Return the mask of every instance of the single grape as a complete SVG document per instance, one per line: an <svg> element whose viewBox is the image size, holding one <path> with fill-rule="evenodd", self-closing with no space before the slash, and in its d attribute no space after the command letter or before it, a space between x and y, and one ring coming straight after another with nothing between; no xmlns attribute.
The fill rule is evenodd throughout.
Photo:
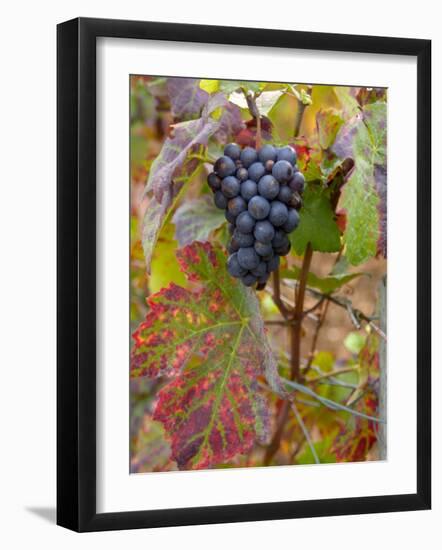
<svg viewBox="0 0 442 550"><path fill-rule="evenodd" d="M210 188L213 192L215 192L221 188L221 179L213 172L209 174L207 178L207 182Z"/></svg>
<svg viewBox="0 0 442 550"><path fill-rule="evenodd" d="M238 251L240 247L238 242L232 237L227 247L229 254L233 254L233 253Z"/></svg>
<svg viewBox="0 0 442 550"><path fill-rule="evenodd" d="M257 268L260 262L260 259L253 247L241 247L238 251L238 261L241 267L245 269L250 270Z"/></svg>
<svg viewBox="0 0 442 550"><path fill-rule="evenodd" d="M282 226L287 221L288 217L288 211L287 206L283 203L279 201L275 200L270 205L270 210L268 218L270 222L273 226L278 227Z"/></svg>
<svg viewBox="0 0 442 550"><path fill-rule="evenodd" d="M237 253L236 252L232 254L228 257L227 264L227 270L231 276L238 278L243 277L247 272L248 271L241 267L238 261Z"/></svg>
<svg viewBox="0 0 442 550"><path fill-rule="evenodd" d="M288 162L293 166L295 165L297 158L296 151L290 146L286 146L278 149L277 154L277 160L279 161L283 160Z"/></svg>
<svg viewBox="0 0 442 550"><path fill-rule="evenodd" d="M233 176L228 176L223 179L221 183L221 190L224 195L228 198L232 198L238 195L240 190L240 182Z"/></svg>
<svg viewBox="0 0 442 550"><path fill-rule="evenodd" d="M227 144L224 150L224 155L230 157L233 161L238 160L240 159L241 149L238 145L234 143Z"/></svg>
<svg viewBox="0 0 442 550"><path fill-rule="evenodd" d="M226 156L221 156L215 163L214 167L214 171L220 178L224 178L230 176L234 174L236 170L236 167L234 162L230 157Z"/></svg>
<svg viewBox="0 0 442 550"><path fill-rule="evenodd" d="M257 241L264 243L270 243L274 237L275 233L275 230L272 224L269 221L265 220L263 221L258 221L255 226L254 231L254 235Z"/></svg>
<svg viewBox="0 0 442 550"><path fill-rule="evenodd" d="M240 196L236 196L228 201L228 205L227 206L228 212L232 214L236 218L239 214L247 209L247 204L245 200Z"/></svg>
<svg viewBox="0 0 442 550"><path fill-rule="evenodd" d="M257 281L257 277L251 273L248 273L240 279L245 286L249 287L254 285Z"/></svg>
<svg viewBox="0 0 442 550"><path fill-rule="evenodd" d="M271 173L274 165L276 163L272 160L268 160L267 162L266 160L265 166L266 172Z"/></svg>
<svg viewBox="0 0 442 550"><path fill-rule="evenodd" d="M265 256L263 256L261 257L263 261L268 262L274 257L274 252L272 247L271 253Z"/></svg>
<svg viewBox="0 0 442 550"><path fill-rule="evenodd" d="M286 185L282 185L281 184L279 193L277 197L278 200L286 204L290 204L290 202L292 199L293 195L293 191Z"/></svg>
<svg viewBox="0 0 442 550"><path fill-rule="evenodd" d="M240 192L242 197L247 201L248 201L257 194L258 188L256 182L248 179L241 184L241 188Z"/></svg>
<svg viewBox="0 0 442 550"><path fill-rule="evenodd" d="M228 222L232 224L234 224L236 220L236 216L232 213L230 211L226 210L225 213L225 217Z"/></svg>
<svg viewBox="0 0 442 550"><path fill-rule="evenodd" d="M288 161L284 160L280 160L275 163L272 170L272 174L275 179L282 183L288 182L292 177L293 173L293 169L291 165Z"/></svg>
<svg viewBox="0 0 442 550"><path fill-rule="evenodd" d="M304 190L305 184L305 180L304 175L300 172L299 171L295 173L294 174L291 179L288 183L289 187L294 191L299 192L297 193L302 194Z"/></svg>
<svg viewBox="0 0 442 550"><path fill-rule="evenodd" d="M227 206L227 199L223 194L221 191L216 191L214 197L214 202L217 207L217 208L222 209L224 210Z"/></svg>
<svg viewBox="0 0 442 550"><path fill-rule="evenodd" d="M268 175L263 176L260 180L258 184L258 190L260 195L266 199L272 200L278 195L280 187L278 182L272 175L268 174Z"/></svg>
<svg viewBox="0 0 442 550"><path fill-rule="evenodd" d="M268 161L275 161L277 156L277 152L274 146L269 144L266 144L259 149L258 156L260 161L265 164Z"/></svg>
<svg viewBox="0 0 442 550"><path fill-rule="evenodd" d="M284 245L279 247L275 247L274 250L275 254L276 254L279 256L284 256L288 254L291 248L291 244L290 241L286 241L288 242Z"/></svg>
<svg viewBox="0 0 442 550"><path fill-rule="evenodd" d="M288 212L288 216L287 220L282 227L283 230L287 233L289 233L295 229L299 224L300 218L298 213L296 209L290 208L289 208Z"/></svg>
<svg viewBox="0 0 442 550"><path fill-rule="evenodd" d="M236 226L238 230L242 233L247 234L252 232L254 228L255 224L255 219L250 215L248 211L240 213L236 221Z"/></svg>
<svg viewBox="0 0 442 550"><path fill-rule="evenodd" d="M248 206L248 210L251 216L257 220L261 220L267 217L270 210L270 205L268 201L264 197L260 196L255 196L250 199Z"/></svg>
<svg viewBox="0 0 442 550"><path fill-rule="evenodd" d="M267 272L266 274L260 277L258 277L258 286L257 290L261 290L264 289L267 282L269 278L269 274Z"/></svg>
<svg viewBox="0 0 442 550"><path fill-rule="evenodd" d="M251 247L254 245L254 238L252 234L250 233L242 233L236 229L233 234L232 239L233 240L238 244L240 248L244 248Z"/></svg>
<svg viewBox="0 0 442 550"><path fill-rule="evenodd" d="M243 166L247 168L252 164L258 159L258 156L256 150L250 147L246 147L242 150L240 158L242 163L243 163Z"/></svg>
<svg viewBox="0 0 442 550"><path fill-rule="evenodd" d="M249 166L248 171L248 175L249 179L254 180L252 181L258 182L265 173L265 169L264 165L260 162L255 162Z"/></svg>
<svg viewBox="0 0 442 550"><path fill-rule="evenodd" d="M256 240L254 244L255 252L256 250L257 254L264 257L273 256L273 249L271 243L266 243Z"/></svg>
<svg viewBox="0 0 442 550"><path fill-rule="evenodd" d="M278 248L284 246L288 241L289 243L288 238L286 233L283 230L277 229L271 243L274 248Z"/></svg>
<svg viewBox="0 0 442 550"><path fill-rule="evenodd" d="M280 258L279 256L275 255L267 262L267 269L269 273L274 271L277 270L280 264Z"/></svg>
<svg viewBox="0 0 442 550"><path fill-rule="evenodd" d="M298 210L301 208L303 203L302 202L301 196L295 191L294 191L291 199L288 205Z"/></svg>
<svg viewBox="0 0 442 550"><path fill-rule="evenodd" d="M252 274L259 278L267 274L267 263L261 260L257 267L251 271Z"/></svg>
<svg viewBox="0 0 442 550"><path fill-rule="evenodd" d="M248 172L246 168L242 167L241 167L237 169L236 175L237 179L241 182L246 181L248 178Z"/></svg>

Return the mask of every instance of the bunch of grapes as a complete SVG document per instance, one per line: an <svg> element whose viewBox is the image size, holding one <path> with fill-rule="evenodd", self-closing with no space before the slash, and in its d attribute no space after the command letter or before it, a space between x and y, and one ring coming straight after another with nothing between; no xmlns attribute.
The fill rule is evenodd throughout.
<svg viewBox="0 0 442 550"><path fill-rule="evenodd" d="M301 196L304 189L305 180L303 175L296 166L297 155L291 146L277 147L267 144L257 150L251 147L242 148L233 142L225 147L224 154L214 163L214 171L208 175L208 184L214 193L214 202L217 207L224 210L231 236L228 249L230 255L227 262L227 270L233 277L240 278L244 285L251 286L257 283L259 289L263 289L271 273L279 267L280 257L288 254L291 245L288 236L299 224L299 210L302 204Z"/></svg>

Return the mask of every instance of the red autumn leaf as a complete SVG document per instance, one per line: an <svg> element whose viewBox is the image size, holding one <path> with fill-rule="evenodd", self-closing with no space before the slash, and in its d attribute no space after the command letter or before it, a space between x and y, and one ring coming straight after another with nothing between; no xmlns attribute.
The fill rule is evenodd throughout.
<svg viewBox="0 0 442 550"><path fill-rule="evenodd" d="M190 290L172 284L149 298L150 311L133 336L135 340L131 363L131 376L167 377L172 378L159 392L153 418L162 423L172 448L172 457L182 469L209 467L232 459L235 455L249 452L256 439L265 440L268 432L269 414L266 401L258 383L258 377L265 375L269 383L276 387L278 382L275 364L267 343L257 300L254 293L229 276L225 267L226 258L224 252L208 243L195 242L176 253L180 264L189 281L196 283Z"/></svg>

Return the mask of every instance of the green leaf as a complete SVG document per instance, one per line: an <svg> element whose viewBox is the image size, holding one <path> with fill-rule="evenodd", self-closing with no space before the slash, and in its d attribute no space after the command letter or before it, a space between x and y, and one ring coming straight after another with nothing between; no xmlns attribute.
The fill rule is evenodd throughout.
<svg viewBox="0 0 442 550"><path fill-rule="evenodd" d="M380 247L385 249L386 215L386 103L374 103L366 106L352 118L341 127L333 147L334 152L341 158L353 158L355 164L352 174L343 188L340 205L347 213L347 223L344 235L344 241L346 245L346 255L352 265L358 265L376 255Z"/></svg>
<svg viewBox="0 0 442 550"><path fill-rule="evenodd" d="M291 233L290 237L291 243L297 255L302 255L305 251L306 247L309 241L312 246L313 250L323 252L337 252L340 248L340 234L330 202L328 192L317 185L310 184L306 188L303 197L303 206L300 212L300 223L297 229Z"/></svg>
<svg viewBox="0 0 442 550"><path fill-rule="evenodd" d="M343 123L343 120L339 113L334 109L321 110L316 113L316 120L319 142L322 149L328 149L333 143L339 130Z"/></svg>
<svg viewBox="0 0 442 550"><path fill-rule="evenodd" d="M332 293L355 278L364 275L364 273L341 274L332 276L319 277L310 271L307 276L307 285L317 289L326 294ZM301 272L300 268L294 265L291 269L282 271L280 275L284 278L299 280Z"/></svg>
<svg viewBox="0 0 442 550"><path fill-rule="evenodd" d="M214 93L218 91L219 91L220 81L215 79L202 79L199 84L200 88L210 94Z"/></svg>
<svg viewBox="0 0 442 550"><path fill-rule="evenodd" d="M174 237L174 226L170 223L166 223L162 228L157 241L153 254L151 264L151 274L149 278L149 288L152 294L157 292L172 282L176 284L185 284L185 278L181 270L178 262L176 258L176 252L178 244Z"/></svg>
<svg viewBox="0 0 442 550"><path fill-rule="evenodd" d="M197 198L184 201L178 208L175 213L172 220L176 227L176 237L180 246L185 246L195 241L206 241L211 233L225 222L224 212L215 207L212 196L207 194Z"/></svg>
<svg viewBox="0 0 442 550"><path fill-rule="evenodd" d="M178 260L189 281L197 284L188 289L172 284L149 298L150 311L133 336L135 341L131 359L131 376L167 377L168 381L158 393L153 418L162 423L172 448L172 459L176 461L180 469L204 468L231 460L235 455L248 453L256 440L266 441L269 431L269 411L264 392L258 382L259 376L265 376L272 388L282 388L275 362L268 345L256 295L227 273L225 253L219 247L215 248L209 243L196 242L178 251Z"/></svg>
<svg viewBox="0 0 442 550"><path fill-rule="evenodd" d="M366 335L355 331L351 331L346 337L344 341L344 346L352 353L358 355L364 346L366 339Z"/></svg>

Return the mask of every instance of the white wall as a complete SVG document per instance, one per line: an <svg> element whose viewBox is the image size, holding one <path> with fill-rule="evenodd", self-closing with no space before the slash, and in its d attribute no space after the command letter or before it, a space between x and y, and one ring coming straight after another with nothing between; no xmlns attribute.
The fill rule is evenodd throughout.
<svg viewBox="0 0 442 550"><path fill-rule="evenodd" d="M90 1L78 0L53 3L42 0L37 2L6 2L2 8L0 111L0 194L0 266L0 367L2 373L0 387L1 450L0 455L0 542L8 549L25 548L29 545L48 548L93 548L98 544L111 548L132 545L145 548L242 548L268 549L273 546L336 549L351 545L359 549L396 547L411 548L440 539L440 523L442 519L441 478L439 466L442 462L439 389L442 381L439 367L441 323L437 316L434 320L434 474L434 511L424 512L180 528L99 534L76 535L55 526L41 515L52 516L55 503L55 87L55 23L78 16L84 16L278 28L317 31L433 38L433 163L438 163L442 144L440 126L441 122L442 44L438 3L430 0L394 2L374 0L363 3L345 0L315 0L309 9L308 2L240 2L236 0L177 2ZM435 221L434 235L440 235L441 225L438 207L442 204L439 171L434 174L433 208ZM434 281L442 279L440 248L434 244ZM440 287L434 289L434 311L442 306Z"/></svg>

